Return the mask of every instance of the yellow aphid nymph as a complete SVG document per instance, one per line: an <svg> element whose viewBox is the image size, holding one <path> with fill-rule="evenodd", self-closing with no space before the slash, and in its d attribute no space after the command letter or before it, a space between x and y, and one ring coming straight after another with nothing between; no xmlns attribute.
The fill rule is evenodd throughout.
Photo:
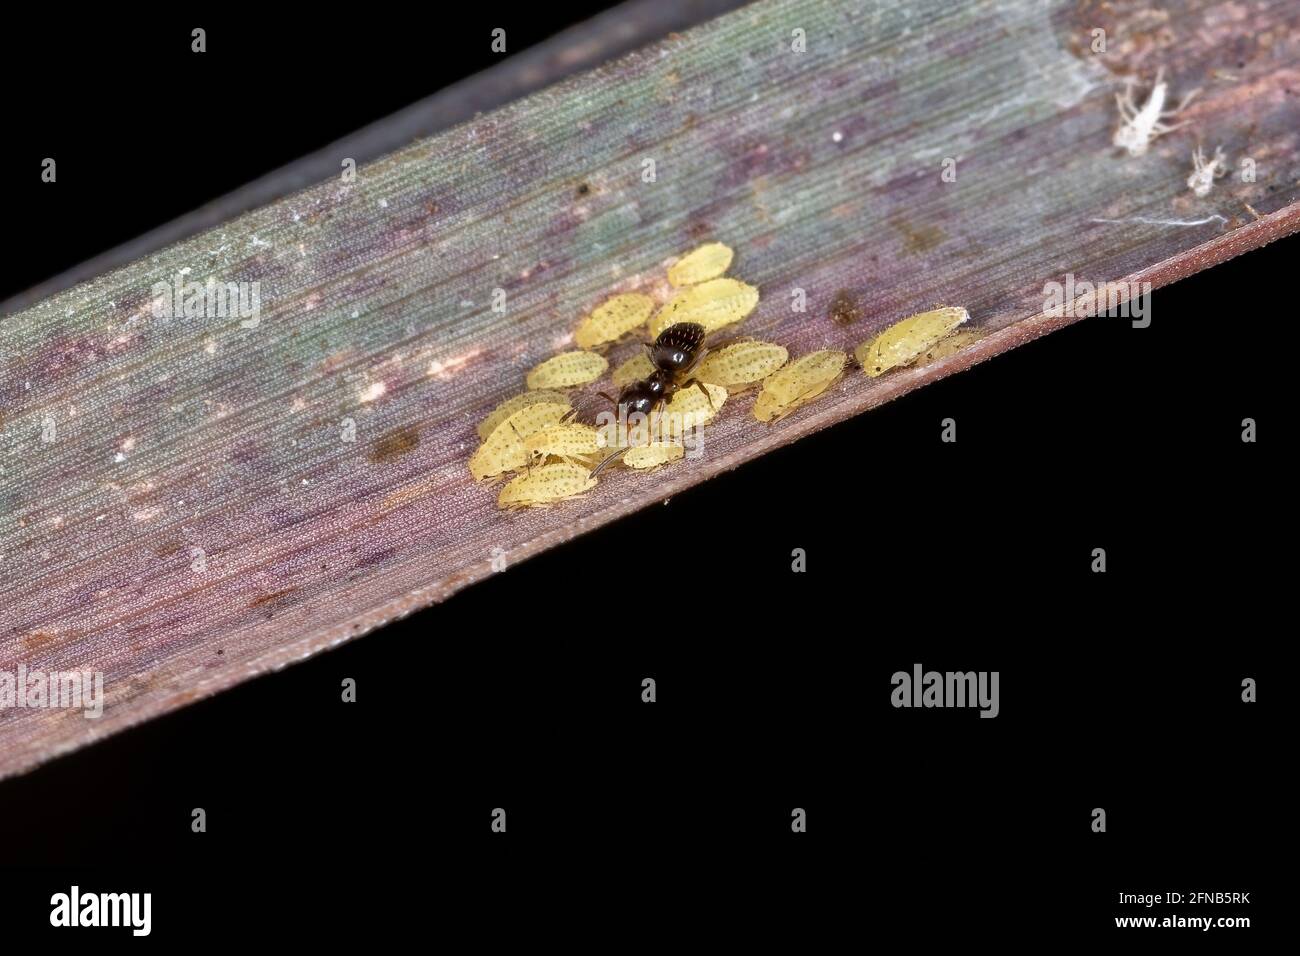
<svg viewBox="0 0 1300 956"><path fill-rule="evenodd" d="M855 358L869 377L876 377L891 369L911 364L928 350L969 318L966 308L944 307L911 316L889 327L873 339L859 346L855 351Z"/></svg>
<svg viewBox="0 0 1300 956"><path fill-rule="evenodd" d="M587 458L597 455L605 446L605 434L590 425L577 422L566 422L541 428L524 439L525 451L529 458L553 456L563 458Z"/></svg>
<svg viewBox="0 0 1300 956"><path fill-rule="evenodd" d="M759 292L755 287L732 278L716 278L694 285L686 286L676 293L651 320L649 329L651 337L656 337L667 327L680 322L696 323L704 327L706 334L742 320L754 310L759 300Z"/></svg>
<svg viewBox="0 0 1300 956"><path fill-rule="evenodd" d="M731 263L734 255L733 250L722 243L714 242L701 245L683 257L668 269L667 276L671 285L678 287L697 284L724 275Z"/></svg>
<svg viewBox="0 0 1300 956"><path fill-rule="evenodd" d="M509 481L502 489L497 500L500 508L545 507L558 501L581 494L595 487L597 483L591 476L589 467L580 464L564 462L556 462L535 467Z"/></svg>
<svg viewBox="0 0 1300 956"><path fill-rule="evenodd" d="M503 401L478 425L477 429L480 439L486 439L499 424L512 414L527 405L551 402L569 405L569 399L563 392L548 390L535 390L526 392Z"/></svg>
<svg viewBox="0 0 1300 956"><path fill-rule="evenodd" d="M973 329L956 332L947 336L926 350L915 362L916 366L926 365L957 353L970 344L982 338L982 333Z"/></svg>
<svg viewBox="0 0 1300 956"><path fill-rule="evenodd" d="M572 410L567 402L543 402L526 406L514 412L497 425L468 461L471 473L476 480L484 480L510 471L522 469L529 461L524 442L531 434L557 423Z"/></svg>
<svg viewBox="0 0 1300 956"><path fill-rule="evenodd" d="M610 343L644 324L649 318L654 309L654 302L649 296L639 293L625 293L608 298L580 323L575 335L576 344L583 349L590 349Z"/></svg>
<svg viewBox="0 0 1300 956"><path fill-rule="evenodd" d="M720 385L731 391L742 389L766 378L784 365L788 359L788 350L777 344L751 340L738 342L709 353L693 372L693 376L704 382Z"/></svg>
<svg viewBox="0 0 1300 956"><path fill-rule="evenodd" d="M652 374L654 370L654 366L646 353L642 351L632 358L618 366L612 373L612 381L614 386L620 389L633 382L643 380Z"/></svg>
<svg viewBox="0 0 1300 956"><path fill-rule="evenodd" d="M658 441L645 445L629 448L622 457L623 465L640 470L652 469L682 459L686 453L682 443Z"/></svg>
<svg viewBox="0 0 1300 956"><path fill-rule="evenodd" d="M801 356L767 378L753 408L753 413L758 420L765 422L784 417L824 392L840 377L847 362L847 354L837 350L821 350Z"/></svg>
<svg viewBox="0 0 1300 956"><path fill-rule="evenodd" d="M702 387L694 386L677 391L661 408L651 413L650 419L654 426L654 440L673 439L680 436L686 431L708 422L722 409L728 394L726 389L715 384L699 383Z"/></svg>
<svg viewBox="0 0 1300 956"><path fill-rule="evenodd" d="M526 382L529 389L550 389L575 387L593 382L600 378L608 367L608 361L597 353L582 351L570 351L552 357L541 363L528 373Z"/></svg>

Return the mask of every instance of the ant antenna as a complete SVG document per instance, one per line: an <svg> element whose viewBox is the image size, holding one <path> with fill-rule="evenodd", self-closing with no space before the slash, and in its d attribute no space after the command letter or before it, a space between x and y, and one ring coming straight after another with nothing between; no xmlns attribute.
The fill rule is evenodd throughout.
<svg viewBox="0 0 1300 956"><path fill-rule="evenodd" d="M630 446L624 446L602 460L589 474L589 479L595 479L598 474L611 462L625 454Z"/></svg>

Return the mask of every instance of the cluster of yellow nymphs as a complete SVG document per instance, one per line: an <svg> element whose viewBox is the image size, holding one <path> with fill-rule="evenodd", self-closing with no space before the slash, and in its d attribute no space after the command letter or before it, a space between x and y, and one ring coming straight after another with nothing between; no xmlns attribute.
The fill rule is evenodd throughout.
<svg viewBox="0 0 1300 956"><path fill-rule="evenodd" d="M647 429L621 434L618 421L600 428L578 421L567 391L599 382L611 368L601 351L630 336L647 333L651 340L673 324L687 322L702 325L706 335L744 320L759 304L758 289L724 274L733 261L733 250L719 242L701 245L676 261L666 272L673 292L662 305L643 292L622 292L605 299L580 321L573 338L579 349L551 356L526 374L527 391L502 402L477 428L482 443L468 461L475 480L485 481L512 475L498 495L501 508L543 507L595 488L594 467L602 461L640 470L658 468L686 457L686 433L714 419L731 394L761 385L751 412L759 422L777 421L827 392L843 375L850 357L841 350L821 349L791 360L785 346L744 338L708 352L690 374L699 385L678 390L653 413ZM941 307L900 320L857 348L853 356L869 378L879 376L893 369L927 364L953 354L979 337L977 331L956 331L969 317L964 308ZM649 376L655 370L644 350L613 368L610 378L615 391Z"/></svg>
<svg viewBox="0 0 1300 956"><path fill-rule="evenodd" d="M471 475L483 482L511 475L497 499L502 508L545 506L596 486L590 470L616 446L617 432L576 421L567 391L596 383L606 375L610 361L599 351L645 329L651 339L665 328L680 321L697 323L710 333L743 320L758 306L759 290L737 279L723 277L735 254L725 244L715 242L703 244L677 260L666 273L673 292L661 306L650 294L624 291L605 299L580 321L573 338L578 349L553 355L526 373L527 392L503 401L477 428L482 443L469 460ZM684 433L714 418L730 392L757 383L786 362L786 349L764 342L740 341L707 356L695 375L704 387L679 391L656 413L657 433L622 455L619 464L636 469L652 469L685 457ZM653 369L644 351L612 370L612 385L616 389L649 375Z"/></svg>

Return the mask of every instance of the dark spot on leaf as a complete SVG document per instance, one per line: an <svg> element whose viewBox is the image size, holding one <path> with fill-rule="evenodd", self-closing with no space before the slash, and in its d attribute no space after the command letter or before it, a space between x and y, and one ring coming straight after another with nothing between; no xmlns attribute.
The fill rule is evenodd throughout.
<svg viewBox="0 0 1300 956"><path fill-rule="evenodd" d="M269 593L256 598L248 604L249 609L256 608L271 604L278 602L286 596L298 590L297 586Z"/></svg>
<svg viewBox="0 0 1300 956"><path fill-rule="evenodd" d="M833 322L842 325L850 325L862 317L862 311L856 298L849 290L841 289L835 295L830 305L829 315Z"/></svg>
<svg viewBox="0 0 1300 956"><path fill-rule="evenodd" d="M406 454L419 445L419 431L417 427L408 425L397 428L384 434L376 440L369 456L369 460L376 463L381 463Z"/></svg>
<svg viewBox="0 0 1300 956"><path fill-rule="evenodd" d="M397 549L391 548L367 555L357 560L354 566L356 568L361 568L376 565L384 562L396 554Z"/></svg>
<svg viewBox="0 0 1300 956"><path fill-rule="evenodd" d="M24 648L28 651L36 651L44 648L52 644L57 640L57 635L44 632L34 632L24 637L23 642Z"/></svg>
<svg viewBox="0 0 1300 956"><path fill-rule="evenodd" d="M590 193L590 186L585 182L578 185L576 192L579 197L584 197Z"/></svg>
<svg viewBox="0 0 1300 956"><path fill-rule="evenodd" d="M905 249L910 253L923 253L939 245L946 237L941 228L935 225L918 227L913 225L901 216L897 216L890 220L890 225L902 235Z"/></svg>

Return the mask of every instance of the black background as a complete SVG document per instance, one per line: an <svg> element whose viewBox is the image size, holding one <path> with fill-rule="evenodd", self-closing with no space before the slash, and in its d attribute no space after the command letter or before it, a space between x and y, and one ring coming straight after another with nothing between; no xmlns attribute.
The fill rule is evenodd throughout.
<svg viewBox="0 0 1300 956"><path fill-rule="evenodd" d="M1267 879L1279 850L1281 638L1286 513L1279 330L1298 247L1294 237L1155 293L1150 329L1116 318L1091 319L805 440L483 582L432 609L279 674L262 678L0 784L0 862L40 869L8 870L0 910L7 938L48 932L49 895L77 882L86 890L151 890L155 940L239 939L255 930L333 944L409 930L434 943L451 927L473 926L486 944L518 928L579 943L603 917L624 917L617 940L657 934L681 914L710 913L716 939L786 927L807 944L901 936L917 942L1099 939L1109 945L1258 944L1280 914ZM2 164L8 234L26 237L4 272L3 298L494 62L483 36L504 25L515 51L583 17L585 7L541 14L415 11L402 31L355 12L291 27L229 13L175 13L69 31L49 21L11 32L1 70L10 90ZM892 709L889 676L918 662L937 670L999 670L1002 714ZM1118 892L1251 891L1251 904L1176 913L1251 916L1250 930L1116 930L1112 916L1166 912L1117 905ZM207 149L176 133L170 114L227 116L227 136ZM48 154L59 160L58 188L45 189L34 171ZM208 27L209 54L188 53L191 20ZM100 945L126 930L81 930L76 939ZM1244 676L1259 679L1260 703L1240 702ZM491 808L507 808L508 833L489 832ZM340 703L340 681L356 678L359 703ZM808 833L790 832L791 808L807 809ZM1259 443L1240 441L1242 418L1259 421ZM207 810L208 833L190 832L191 808ZM1091 809L1107 809L1108 833L1091 833ZM1108 572L1091 573L1092 548L1107 549ZM807 550L808 572L791 573L791 549ZM944 417L957 419L958 442L939 441ZM656 678L658 702L641 702L641 679Z"/></svg>

